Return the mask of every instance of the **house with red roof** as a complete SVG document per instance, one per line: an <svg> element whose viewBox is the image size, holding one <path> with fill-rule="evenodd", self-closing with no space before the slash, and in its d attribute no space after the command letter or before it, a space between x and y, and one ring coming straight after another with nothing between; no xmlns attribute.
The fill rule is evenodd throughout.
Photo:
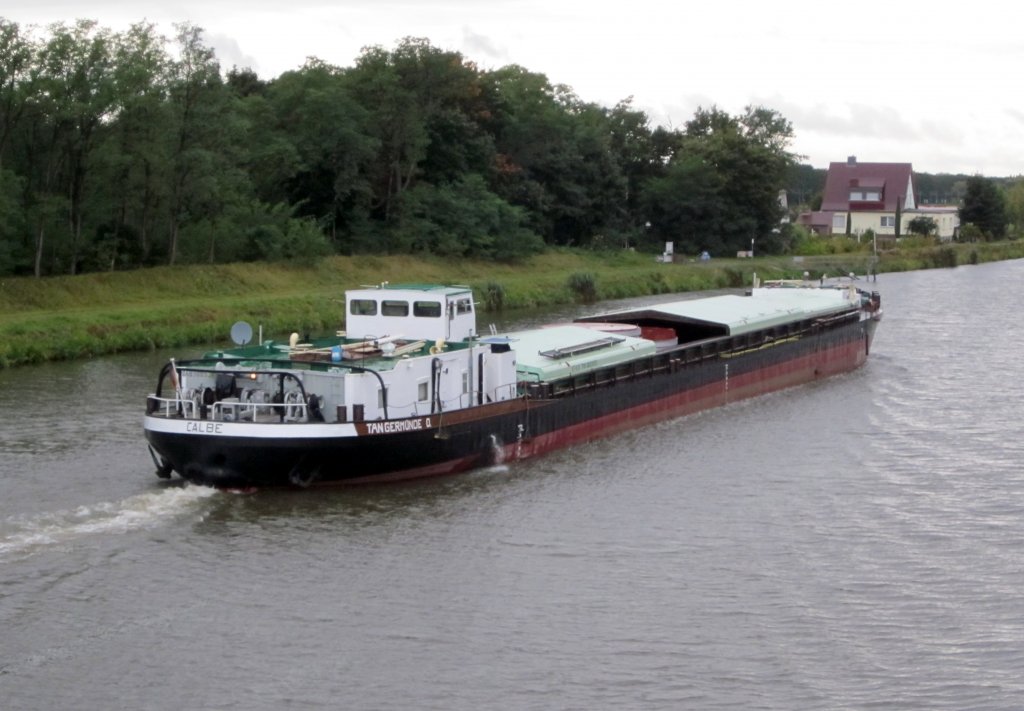
<svg viewBox="0 0 1024 711"><path fill-rule="evenodd" d="M958 225L955 207L933 206L919 208L916 201L912 165L908 163L859 163L854 155L845 162L832 162L829 167L820 211L801 214L796 222L820 234L860 236L870 229L875 235L896 237L909 234L908 223L916 217L925 216L935 219L940 239L951 239Z"/></svg>

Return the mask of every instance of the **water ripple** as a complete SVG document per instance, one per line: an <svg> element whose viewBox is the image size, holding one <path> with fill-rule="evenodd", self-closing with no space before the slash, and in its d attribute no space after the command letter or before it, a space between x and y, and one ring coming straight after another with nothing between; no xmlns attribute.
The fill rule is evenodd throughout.
<svg viewBox="0 0 1024 711"><path fill-rule="evenodd" d="M52 547L69 544L86 537L108 534L122 534L155 526L161 522L197 510L197 504L217 493L214 489L190 485L182 487L171 487L155 492L138 495L118 501L79 506L73 510L65 510L34 515L29 517L13 516L0 523L0 558L30 555Z"/></svg>

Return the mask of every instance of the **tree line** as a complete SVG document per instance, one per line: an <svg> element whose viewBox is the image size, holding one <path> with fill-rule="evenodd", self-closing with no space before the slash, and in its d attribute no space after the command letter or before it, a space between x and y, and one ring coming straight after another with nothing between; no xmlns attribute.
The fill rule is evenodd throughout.
<svg viewBox="0 0 1024 711"><path fill-rule="evenodd" d="M778 193L793 162L791 123L771 109L751 106L739 115L702 107L681 129L656 126L627 99L610 108L582 100L568 86L552 84L545 75L514 65L484 71L460 53L435 47L426 39L405 38L392 49L366 47L351 67L337 67L311 57L302 67L265 81L248 68L223 70L199 27L180 23L170 39L145 22L116 33L87 19L47 26L44 36L0 17L0 274L44 275L186 263L312 258L333 253L429 253L449 257L516 260L552 245L659 248L670 240L680 252L724 254L745 248L756 238L761 251L780 250Z"/></svg>

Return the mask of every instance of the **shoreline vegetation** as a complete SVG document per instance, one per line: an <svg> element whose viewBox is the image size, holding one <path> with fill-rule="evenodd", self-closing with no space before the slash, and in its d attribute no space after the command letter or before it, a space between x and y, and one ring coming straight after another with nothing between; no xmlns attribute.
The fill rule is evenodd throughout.
<svg viewBox="0 0 1024 711"><path fill-rule="evenodd" d="M345 289L380 282L465 284L473 288L481 313L658 294L750 286L754 272L762 279L799 278L807 271L811 279L854 273L863 280L866 274L936 268L1024 258L1024 241L928 246L886 252L878 256L857 252L802 257L784 256L697 261L677 255L674 263L657 263L652 255L625 251L550 250L515 265L478 261L453 261L433 257L381 256L329 257L312 266L264 262L172 267L44 278L10 277L0 278L0 368L178 346L225 343L232 324L242 319L261 329L265 339L286 340L289 333L320 334L343 328Z"/></svg>

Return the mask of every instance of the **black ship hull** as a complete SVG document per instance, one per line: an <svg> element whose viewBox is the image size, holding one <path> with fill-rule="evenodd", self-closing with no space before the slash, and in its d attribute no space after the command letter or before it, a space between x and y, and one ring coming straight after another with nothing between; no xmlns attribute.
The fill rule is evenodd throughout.
<svg viewBox="0 0 1024 711"><path fill-rule="evenodd" d="M674 349L621 366L559 381L527 386L521 398L401 420L350 423L290 424L224 423L146 416L146 434L158 465L166 474L172 470L193 483L228 488L268 487L382 481L452 473L499 462L517 460L640 426L745 399L855 369L865 362L880 315L857 314L786 339L763 334L729 339Z"/></svg>

